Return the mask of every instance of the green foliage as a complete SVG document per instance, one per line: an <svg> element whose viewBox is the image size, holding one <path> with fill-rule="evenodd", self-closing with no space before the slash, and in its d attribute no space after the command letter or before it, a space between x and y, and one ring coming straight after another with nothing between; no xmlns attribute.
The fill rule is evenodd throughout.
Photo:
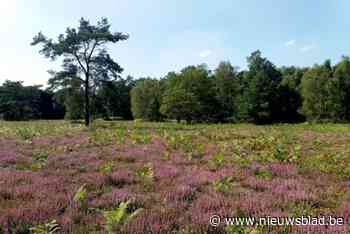
<svg viewBox="0 0 350 234"><path fill-rule="evenodd" d="M342 57L342 60L335 66L334 75L333 73L334 78L332 80L330 86L330 91L332 106L333 107L331 111L333 120L341 122L350 120L350 95L349 91L350 87L350 62L349 57Z"/></svg>
<svg viewBox="0 0 350 234"><path fill-rule="evenodd" d="M10 233L19 234L27 234L31 231L30 230L31 225L25 222L24 223L16 224L12 224L10 227ZM0 230L1 232L1 228Z"/></svg>
<svg viewBox="0 0 350 234"><path fill-rule="evenodd" d="M136 170L136 176L138 176L141 180L142 185L145 192L148 192L153 189L153 185L154 173L151 163L149 163Z"/></svg>
<svg viewBox="0 0 350 234"><path fill-rule="evenodd" d="M218 117L218 109L220 109L217 101L215 97L215 92L213 79L210 77L210 73L206 65L200 65L196 67L194 66L185 67L179 74L173 73L169 73L166 80L166 87L160 108L161 112L169 118L175 119L179 122L184 119L187 123L209 121L217 121Z"/></svg>
<svg viewBox="0 0 350 234"><path fill-rule="evenodd" d="M15 136L16 136L23 140L27 141L31 141L32 139L36 134L36 133L35 129L34 129L30 127L19 127L15 129Z"/></svg>
<svg viewBox="0 0 350 234"><path fill-rule="evenodd" d="M277 160L282 162L287 160L288 154L288 152L285 145L281 143L278 143L275 148L274 156Z"/></svg>
<svg viewBox="0 0 350 234"><path fill-rule="evenodd" d="M46 91L40 90L41 86L23 86L21 82L5 81L3 85L0 88L0 118L13 121L16 120L25 120L45 118L47 119L58 118L62 117L61 107L57 105L52 98L52 94Z"/></svg>
<svg viewBox="0 0 350 234"><path fill-rule="evenodd" d="M204 144L195 142L195 136L188 134L180 133L182 134L176 134L166 133L164 136L165 140L166 138L167 144L169 149L177 150L181 150L187 157L189 160L202 158L205 152L205 146Z"/></svg>
<svg viewBox="0 0 350 234"><path fill-rule="evenodd" d="M301 151L302 148L301 145L293 145L291 149L291 153L290 153L291 155L289 159L290 162L295 162L299 160L300 159Z"/></svg>
<svg viewBox="0 0 350 234"><path fill-rule="evenodd" d="M64 91L64 95L65 95L63 104L64 104L66 112L65 113L65 119L70 120L76 120L83 119L84 115L84 100L83 96L84 92L81 88L81 84L79 83L77 84L72 84L72 86L68 87L60 91Z"/></svg>
<svg viewBox="0 0 350 234"><path fill-rule="evenodd" d="M273 177L272 176L271 172L270 172L266 170L258 169L260 170L255 170L254 173L255 176L259 178L265 179L269 179Z"/></svg>
<svg viewBox="0 0 350 234"><path fill-rule="evenodd" d="M84 185L83 185L78 189L74 195L73 200L78 203L81 204L83 204L85 201L88 194L87 192L86 185L85 183Z"/></svg>
<svg viewBox="0 0 350 234"><path fill-rule="evenodd" d="M111 234L115 233L115 229L119 227L119 228L124 224L128 222L138 215L142 210L143 209L137 209L137 210L130 213L128 210L128 205L130 204L130 200L126 202L121 202L118 207L113 210L106 211L102 210L100 210L105 220L105 230L110 234Z"/></svg>
<svg viewBox="0 0 350 234"><path fill-rule="evenodd" d="M193 148L192 152L191 153L191 158L202 158L202 157L204 154L204 144L198 143L194 145Z"/></svg>
<svg viewBox="0 0 350 234"><path fill-rule="evenodd" d="M259 227L253 227L255 228L247 227L249 228L242 226L244 225L228 225L226 229L227 233L230 234L259 234L263 233L257 228Z"/></svg>
<svg viewBox="0 0 350 234"><path fill-rule="evenodd" d="M194 119L196 119L196 116L200 108L199 102L194 94L190 92L188 92L184 89L177 88L173 88L166 91L163 97L162 103L161 107L160 112L166 116L171 119L176 119L179 123L181 119L185 119L187 122L191 122Z"/></svg>
<svg viewBox="0 0 350 234"><path fill-rule="evenodd" d="M301 93L303 97L303 111L308 121L317 122L344 122L350 120L350 110L349 103L350 97L348 93L350 86L350 63L349 58L343 57L340 63L333 68L328 60L322 65L316 65L304 73L301 85L302 88Z"/></svg>
<svg viewBox="0 0 350 234"><path fill-rule="evenodd" d="M153 169L151 164L147 164L137 170L135 174L141 178L148 179L152 179L154 175Z"/></svg>
<svg viewBox="0 0 350 234"><path fill-rule="evenodd" d="M302 102L302 97L300 91L300 86L303 75L306 69L297 68L297 67L292 66L290 67L283 67L279 69L282 75L282 80L280 86L278 99L281 106L282 107L280 111L282 121L293 123L305 121L305 117L301 114Z"/></svg>
<svg viewBox="0 0 350 234"><path fill-rule="evenodd" d="M130 135L130 137L132 141L133 144L149 144L151 139L151 137L149 133L150 132L144 131L133 131Z"/></svg>
<svg viewBox="0 0 350 234"><path fill-rule="evenodd" d="M260 51L255 51L248 58L248 67L249 69L245 75L244 80L246 85L244 90L243 97L245 105L245 110L249 118L254 122L259 124L270 123L274 121L279 120L281 107L278 99L279 93L279 87L281 80L281 74L271 62L265 58L262 57Z"/></svg>
<svg viewBox="0 0 350 234"><path fill-rule="evenodd" d="M107 163L103 163L99 168L99 171L102 173L107 174L113 171L114 164L111 162L105 162Z"/></svg>
<svg viewBox="0 0 350 234"><path fill-rule="evenodd" d="M192 147L188 145L191 144L192 139L191 136L190 136L183 134L172 134L172 132L166 132L164 136L164 137L166 140L169 147L175 150L180 149L181 149L186 152L187 150L185 149L192 149Z"/></svg>
<svg viewBox="0 0 350 234"><path fill-rule="evenodd" d="M250 165L251 161L251 159L240 154L234 153L231 158L231 162L233 165L237 165L241 167L248 167Z"/></svg>
<svg viewBox="0 0 350 234"><path fill-rule="evenodd" d="M215 71L214 78L214 83L216 98L220 106L219 112L220 110L219 118L223 120L230 120L228 119L234 120L238 119L238 112L237 114L239 102L239 94L240 89L237 69L232 66L229 62L221 62Z"/></svg>
<svg viewBox="0 0 350 234"><path fill-rule="evenodd" d="M89 140L91 144L98 146L103 146L108 145L114 143L116 138L116 134L107 130L103 129L97 129L91 128L89 132Z"/></svg>
<svg viewBox="0 0 350 234"><path fill-rule="evenodd" d="M40 91L38 86L32 86L24 87L21 82L16 82L6 81L0 88L0 115L6 120L18 120L35 119L40 117L39 102L40 104Z"/></svg>
<svg viewBox="0 0 350 234"><path fill-rule="evenodd" d="M68 134L74 134L81 130L82 126L78 124L73 125L68 122L64 121L47 121L39 120L41 121L21 122L16 122L0 121L0 132L1 136L8 137L13 137L17 139L22 140L29 142L35 137L48 136L62 136Z"/></svg>
<svg viewBox="0 0 350 234"><path fill-rule="evenodd" d="M158 121L162 119L162 116L159 111L161 100L161 85L159 81L154 79L148 79L142 79L136 82L136 86L132 88L131 93L131 108L133 115L134 119L140 119L152 121Z"/></svg>
<svg viewBox="0 0 350 234"><path fill-rule="evenodd" d="M42 167L46 165L49 155L47 151L41 149L39 150L34 150L33 153L32 157L35 164L35 166L37 169L41 169Z"/></svg>
<svg viewBox="0 0 350 234"><path fill-rule="evenodd" d="M116 81L104 82L102 83L101 87L97 92L96 99L97 97L96 106L96 112L103 115L102 116L104 119L109 120L113 117L120 117L127 120L132 119L131 107L130 94L131 89L134 87L135 83L132 78L133 77L129 76L125 79L120 79Z"/></svg>
<svg viewBox="0 0 350 234"><path fill-rule="evenodd" d="M225 157L223 152L220 151L220 152L215 153L209 161L209 163L208 161L210 167L214 169L215 169L224 165L225 161Z"/></svg>
<svg viewBox="0 0 350 234"><path fill-rule="evenodd" d="M341 61L333 67L328 59L323 65L316 65L310 68L286 67L278 68L258 51L253 52L248 58L248 69L240 72L228 62L222 62L212 73L205 64L185 67L179 73L171 72L161 80L147 78L134 81L132 77L117 80L122 69L109 55L103 46L109 43L115 43L121 40L125 40L129 37L121 33L111 33L108 21L104 18L95 25L91 25L87 20L81 19L79 27L75 29L70 28L54 42L40 33L34 38L33 45L42 44L41 53L50 58L64 57L63 70L58 72L50 71L51 77L48 90L44 91L38 86L23 86L21 82L6 81L0 88L0 118L7 120L22 120L44 118L61 118L65 111L65 119L77 120L85 117L86 125L90 122L90 112L97 118L111 119L116 118L161 121L166 118L170 120L185 121L189 123L204 122L249 121L259 124L282 122L300 122L306 119L310 122L350 122L350 59L343 56ZM86 71L89 64L89 72Z"/></svg>
<svg viewBox="0 0 350 234"><path fill-rule="evenodd" d="M214 190L217 191L224 193L227 193L231 191L232 187L233 177L232 179L231 175L220 180L214 181L212 184Z"/></svg>
<svg viewBox="0 0 350 234"><path fill-rule="evenodd" d="M31 230L33 234L52 234L57 233L60 229L59 225L57 224L56 220L52 220L52 221L45 224L41 224L30 228L30 232Z"/></svg>
<svg viewBox="0 0 350 234"><path fill-rule="evenodd" d="M45 37L41 32L33 38L31 45L35 45L42 44L41 54L48 58L55 59L62 56L64 57L63 64L63 71L59 72L51 72L53 77L49 81L52 89L60 89L65 88L73 83L81 82L81 86L84 90L85 123L88 127L90 123L90 97L94 90L101 85L102 82L118 78L118 73L122 72L122 68L111 58L106 49L108 44L128 39L128 35L121 33L112 33L110 30L110 25L107 19L103 18L94 25L90 24L88 20L81 18L78 28L67 28L65 34L59 34L57 41ZM95 87L93 91L90 87Z"/></svg>
<svg viewBox="0 0 350 234"><path fill-rule="evenodd" d="M126 131L123 129L117 129L115 133L116 135L116 140L117 144L123 144L125 140L126 135Z"/></svg>
<svg viewBox="0 0 350 234"><path fill-rule="evenodd" d="M315 122L350 122L350 59L344 56L338 64L332 66L330 61L309 68L287 67L278 68L258 51L253 52L247 59L249 69L240 71L228 62L222 62L212 73L205 64L194 66L187 66L178 73L172 72L160 80L147 78L134 81L130 76L125 79L120 79L119 74L123 69L110 57L106 49L108 44L128 39L128 35L121 33L112 33L107 19L103 18L94 26L87 20L81 18L78 28L69 28L55 41L46 37L41 33L34 37L32 45L42 44L41 54L52 59L63 57L63 71L50 71L49 89L43 91L40 86L23 86L21 82L6 81L0 88L0 118L7 120L18 120L62 118L65 112L65 119L76 120L85 118L86 125L90 123L90 113L96 118L108 120L117 118L156 121L169 120L186 121L187 123L210 122L247 121L262 124L281 122L291 123L304 121Z"/></svg>
<svg viewBox="0 0 350 234"><path fill-rule="evenodd" d="M333 109L330 93L330 83L332 75L332 70L327 61L323 66L316 65L310 69L304 74L301 85L302 89L301 91L303 98L303 111L308 121L330 121L332 118L331 110Z"/></svg>

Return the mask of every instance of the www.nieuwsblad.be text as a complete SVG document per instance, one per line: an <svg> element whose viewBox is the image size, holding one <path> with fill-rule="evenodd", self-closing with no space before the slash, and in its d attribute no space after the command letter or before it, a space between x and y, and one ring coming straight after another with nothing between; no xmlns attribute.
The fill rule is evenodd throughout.
<svg viewBox="0 0 350 234"><path fill-rule="evenodd" d="M272 217L268 216L264 217L221 217L218 215L211 216L209 221L211 226L217 227L221 225L232 226L234 225L239 226L298 226L316 225L325 226L331 226L344 225L344 218L340 217L325 216L315 217L310 216L292 217Z"/></svg>

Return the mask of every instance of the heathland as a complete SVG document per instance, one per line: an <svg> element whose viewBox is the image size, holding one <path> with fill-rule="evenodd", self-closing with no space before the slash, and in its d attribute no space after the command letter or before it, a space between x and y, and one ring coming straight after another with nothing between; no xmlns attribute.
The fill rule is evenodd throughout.
<svg viewBox="0 0 350 234"><path fill-rule="evenodd" d="M51 233L77 233L265 233L329 233L346 232L350 215L350 124L283 124L259 126L250 124L200 124L194 125L171 123L154 123L133 121L96 121L88 128L79 122L57 121L32 121L28 122L0 122L0 233ZM322 215L344 217L346 224L341 226L226 226L222 224L217 227L210 226L209 217L215 214L225 217L262 217L266 216L283 217L318 216Z"/></svg>

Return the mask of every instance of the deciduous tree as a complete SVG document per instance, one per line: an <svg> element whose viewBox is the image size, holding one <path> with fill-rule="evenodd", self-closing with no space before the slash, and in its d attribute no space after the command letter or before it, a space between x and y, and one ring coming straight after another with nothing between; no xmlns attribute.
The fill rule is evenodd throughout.
<svg viewBox="0 0 350 234"><path fill-rule="evenodd" d="M271 62L262 56L260 51L255 51L247 58L248 64L248 71L246 72L244 77L246 86L244 93L244 102L246 105L246 111L249 117L253 122L261 124L264 123L270 123L278 119L280 114L281 107L278 100L279 96L279 87L281 80L281 74Z"/></svg>
<svg viewBox="0 0 350 234"><path fill-rule="evenodd" d="M131 91L131 106L133 117L136 119L140 119L154 121L158 121L162 119L162 115L161 115L159 110L161 101L162 91L160 81L155 79L147 78L145 79L141 79L136 82L135 87Z"/></svg>
<svg viewBox="0 0 350 234"><path fill-rule="evenodd" d="M214 77L215 93L217 100L220 105L220 109L218 110L220 113L220 119L226 119L230 118L237 119L239 90L239 86L238 73L237 68L235 68L228 62L221 62L215 71Z"/></svg>

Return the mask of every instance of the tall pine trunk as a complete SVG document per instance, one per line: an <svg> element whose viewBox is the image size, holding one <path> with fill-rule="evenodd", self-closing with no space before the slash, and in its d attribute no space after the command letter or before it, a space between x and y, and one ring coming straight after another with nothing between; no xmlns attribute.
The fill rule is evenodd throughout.
<svg viewBox="0 0 350 234"><path fill-rule="evenodd" d="M85 77L86 77L85 80L85 126L87 126L87 128L90 124L90 110L89 93L89 74L86 74Z"/></svg>

